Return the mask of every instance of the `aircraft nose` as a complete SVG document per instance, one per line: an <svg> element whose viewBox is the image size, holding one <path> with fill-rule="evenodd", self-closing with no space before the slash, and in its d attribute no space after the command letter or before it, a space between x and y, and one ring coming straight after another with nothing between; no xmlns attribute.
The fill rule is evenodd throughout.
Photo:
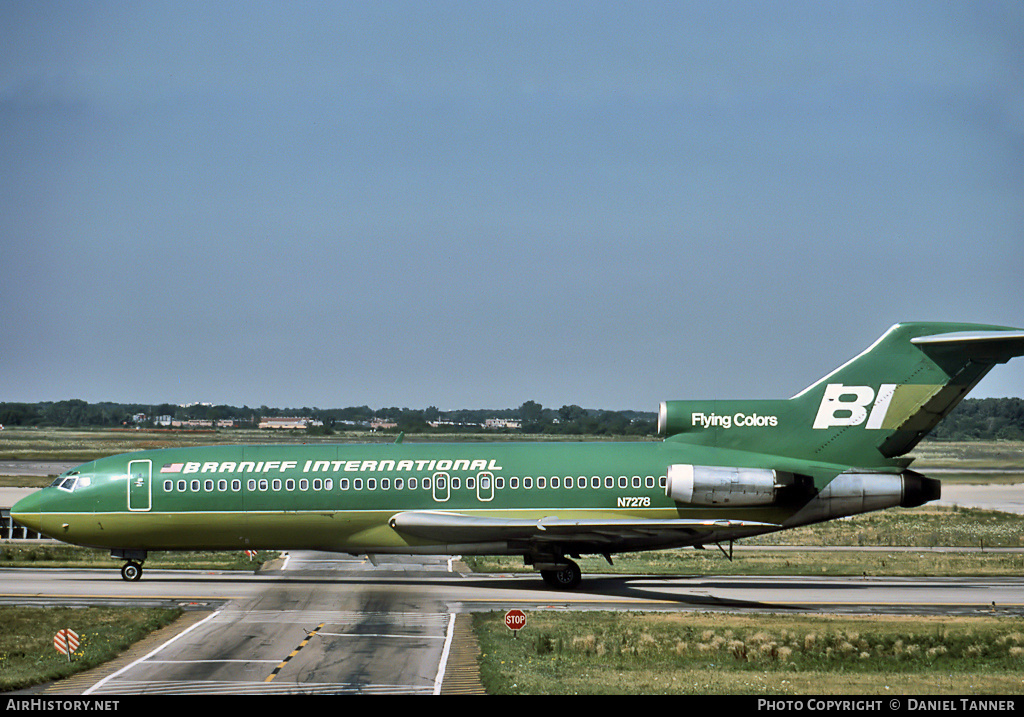
<svg viewBox="0 0 1024 717"><path fill-rule="evenodd" d="M30 529L38 532L42 532L42 521L41 508L43 500L42 495L42 489L25 497L15 503L11 510L11 518L18 523Z"/></svg>

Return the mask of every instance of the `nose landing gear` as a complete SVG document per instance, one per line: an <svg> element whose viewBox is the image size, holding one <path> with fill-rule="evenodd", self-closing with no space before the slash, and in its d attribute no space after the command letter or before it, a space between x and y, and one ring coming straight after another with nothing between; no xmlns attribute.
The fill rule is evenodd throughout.
<svg viewBox="0 0 1024 717"><path fill-rule="evenodd" d="M132 561L128 561L121 569L121 575L124 580L129 581L138 581L142 575L142 564Z"/></svg>
<svg viewBox="0 0 1024 717"><path fill-rule="evenodd" d="M143 570L142 566L147 556L147 551L123 550L116 549L111 551L111 557L123 559L127 561L121 568L121 576L124 581L137 581L141 579Z"/></svg>

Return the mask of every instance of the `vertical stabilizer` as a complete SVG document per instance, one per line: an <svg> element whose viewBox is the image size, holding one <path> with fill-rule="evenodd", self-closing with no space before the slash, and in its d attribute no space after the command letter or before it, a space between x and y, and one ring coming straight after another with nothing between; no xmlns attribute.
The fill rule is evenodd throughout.
<svg viewBox="0 0 1024 717"><path fill-rule="evenodd" d="M952 323L907 323L895 325L864 352L787 401L666 402L662 405L661 420L665 434L677 436L679 440L832 463L868 466L890 465L893 459L907 453L944 418L995 365L1024 354L1024 330L998 326Z"/></svg>

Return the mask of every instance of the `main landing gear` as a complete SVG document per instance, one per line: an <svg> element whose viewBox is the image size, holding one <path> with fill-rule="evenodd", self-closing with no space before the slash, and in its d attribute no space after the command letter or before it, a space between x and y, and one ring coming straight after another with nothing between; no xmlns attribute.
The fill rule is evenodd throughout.
<svg viewBox="0 0 1024 717"><path fill-rule="evenodd" d="M122 550L116 549L111 551L111 557L125 559L127 562L121 567L121 576L124 581L137 581L141 579L143 570L142 566L147 556L147 551Z"/></svg>
<svg viewBox="0 0 1024 717"><path fill-rule="evenodd" d="M582 578L582 572L578 564L572 560L561 555L526 558L527 564L532 564L540 573L543 579L548 586L558 589L575 589L580 585Z"/></svg>
<svg viewBox="0 0 1024 717"><path fill-rule="evenodd" d="M575 589L580 585L582 578L582 573L580 568L574 561L566 559L566 564L557 568L540 570L541 575L546 584L554 588L561 589Z"/></svg>

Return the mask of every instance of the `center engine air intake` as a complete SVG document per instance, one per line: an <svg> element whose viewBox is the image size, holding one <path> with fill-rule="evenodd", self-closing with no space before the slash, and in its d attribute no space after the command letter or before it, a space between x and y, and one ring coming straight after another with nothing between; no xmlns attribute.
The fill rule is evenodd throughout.
<svg viewBox="0 0 1024 717"><path fill-rule="evenodd" d="M666 494L676 502L697 505L763 506L777 502L779 492L793 483L794 475L769 469L699 466L687 464L676 464L668 466L666 489Z"/></svg>

